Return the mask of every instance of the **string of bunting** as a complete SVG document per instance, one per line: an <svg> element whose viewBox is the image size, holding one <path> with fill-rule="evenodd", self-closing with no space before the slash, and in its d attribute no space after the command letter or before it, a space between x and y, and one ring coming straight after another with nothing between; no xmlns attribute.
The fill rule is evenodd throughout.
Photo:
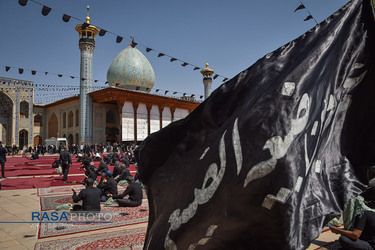
<svg viewBox="0 0 375 250"><path fill-rule="evenodd" d="M131 40L131 45L133 48L138 45L145 48L145 51L148 52L154 51L157 55L158 58L163 57L169 57L170 62L178 61L181 62L181 66L184 67L188 66L188 65L192 67L194 71L196 70L200 70L201 68L195 65L179 59L177 57L171 56L167 54L154 49L148 46L135 42L134 41L134 37L129 37L131 38L127 38L130 42ZM107 33L109 33L115 36L116 36L116 43L121 43L124 37L117 34L108 30L98 27L100 26L94 25L100 29L99 34L99 36L103 36ZM69 22L71 18L72 18L80 22L83 22L82 27L82 29L84 29L90 25L83 20L70 15L64 14L63 13L62 20L65 22ZM41 6L42 6L42 10L41 13L43 16L47 16L50 12L53 9L49 7L40 3L35 0L30 0L30 2L32 2ZM215 74L213 78L215 79L219 77L223 78L222 82L229 80L229 78L218 74ZM18 1L21 6L26 6L28 1L29 0L20 0ZM61 13L60 11L57 12Z"/></svg>
<svg viewBox="0 0 375 250"><path fill-rule="evenodd" d="M302 2L303 1L299 0L300 4L294 11L295 12L299 10L304 9L308 12L308 16L303 20L305 21L309 21L307 20L313 19L317 25L318 23L315 18L314 18L310 12L305 6Z"/></svg>
<svg viewBox="0 0 375 250"><path fill-rule="evenodd" d="M38 90L51 91L63 91L78 90L82 87L78 86L74 85L70 85L47 84L46 84L34 83L34 87ZM182 94L183 97L192 97L199 96L200 99L202 99L204 95L198 95L190 93L160 89L156 89L154 90L154 94L161 95L165 94L164 95L165 97L168 93L174 95L178 94ZM60 77L64 76L63 74L44 72L46 71L41 71L35 70L25 69L26 70L30 71L41 72L45 75L51 74L56 75ZM104 86L91 86L93 87L86 87L94 90L95 90L107 88ZM24 69L25 68L6 66L5 67L7 73L11 68L18 69L22 69L23 73ZM32 83L27 82L23 82L18 81L14 82L20 85L25 86L30 84ZM1 81L0 79L0 84L6 85L10 85L10 81ZM104 82L106 85L109 82L100 80L94 80L95 84L97 82ZM80 79L79 77L73 76L68 76L72 79ZM87 80L84 78L82 78L82 80Z"/></svg>

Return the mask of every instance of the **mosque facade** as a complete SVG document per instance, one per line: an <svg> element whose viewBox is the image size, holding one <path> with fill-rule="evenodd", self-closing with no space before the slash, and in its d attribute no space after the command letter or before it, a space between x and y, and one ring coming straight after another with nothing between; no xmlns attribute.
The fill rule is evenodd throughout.
<svg viewBox="0 0 375 250"><path fill-rule="evenodd" d="M133 42L116 56L109 68L107 74L107 80L109 87L93 92L93 75L92 66L94 57L95 37L99 32L98 28L90 24L90 19L87 15L85 24L75 26L79 36L79 46L81 53L80 84L80 95L67 98L45 105L38 105L33 103L34 97L34 82L7 78L0 78L0 140L6 145L29 146L44 144L45 139L54 137L59 138L66 138L69 144L78 144L116 142L141 142L150 134L159 130L171 123L184 118L198 106L199 102L186 98L175 98L149 94L155 83L155 74L151 65L145 56L134 46ZM206 82L209 76L205 75Z"/></svg>

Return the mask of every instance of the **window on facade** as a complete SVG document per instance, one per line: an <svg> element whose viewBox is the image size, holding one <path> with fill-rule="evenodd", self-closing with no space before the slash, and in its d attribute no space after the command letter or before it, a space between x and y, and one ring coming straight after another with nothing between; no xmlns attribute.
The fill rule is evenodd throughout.
<svg viewBox="0 0 375 250"><path fill-rule="evenodd" d="M73 127L73 121L74 115L73 117L73 113L72 110L69 114L68 119L68 127Z"/></svg>
<svg viewBox="0 0 375 250"><path fill-rule="evenodd" d="M22 101L20 104L20 118L29 118L29 103L26 101Z"/></svg>
<svg viewBox="0 0 375 250"><path fill-rule="evenodd" d="M64 111L63 116L63 128L66 128L66 114Z"/></svg>
<svg viewBox="0 0 375 250"><path fill-rule="evenodd" d="M42 116L38 114L38 116L37 114L34 118L34 126L43 126L42 120Z"/></svg>
<svg viewBox="0 0 375 250"><path fill-rule="evenodd" d="M79 126L79 113L78 108L75 113L76 113L75 117L76 115L75 126Z"/></svg>

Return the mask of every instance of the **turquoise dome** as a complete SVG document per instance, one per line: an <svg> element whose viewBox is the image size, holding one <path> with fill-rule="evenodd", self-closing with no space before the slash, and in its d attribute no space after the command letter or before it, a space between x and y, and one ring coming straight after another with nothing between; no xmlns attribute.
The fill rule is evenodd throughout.
<svg viewBox="0 0 375 250"><path fill-rule="evenodd" d="M138 49L128 46L115 57L108 70L107 75L107 79L109 86L117 87L132 90L136 90L146 92L150 92L155 82L155 74L153 69L151 65L147 59Z"/></svg>

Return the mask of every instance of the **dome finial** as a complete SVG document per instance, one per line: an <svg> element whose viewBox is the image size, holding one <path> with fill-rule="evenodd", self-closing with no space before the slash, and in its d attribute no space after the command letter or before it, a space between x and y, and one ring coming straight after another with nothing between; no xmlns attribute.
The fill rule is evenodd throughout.
<svg viewBox="0 0 375 250"><path fill-rule="evenodd" d="M88 23L89 25L90 19L89 14L89 10L90 6L88 4L87 6L87 12L86 23Z"/></svg>
<svg viewBox="0 0 375 250"><path fill-rule="evenodd" d="M206 68L201 70L201 72L200 70L201 74L205 77L207 77L211 78L213 73L214 73L214 70L213 70L207 67L209 66L208 62L206 62Z"/></svg>

